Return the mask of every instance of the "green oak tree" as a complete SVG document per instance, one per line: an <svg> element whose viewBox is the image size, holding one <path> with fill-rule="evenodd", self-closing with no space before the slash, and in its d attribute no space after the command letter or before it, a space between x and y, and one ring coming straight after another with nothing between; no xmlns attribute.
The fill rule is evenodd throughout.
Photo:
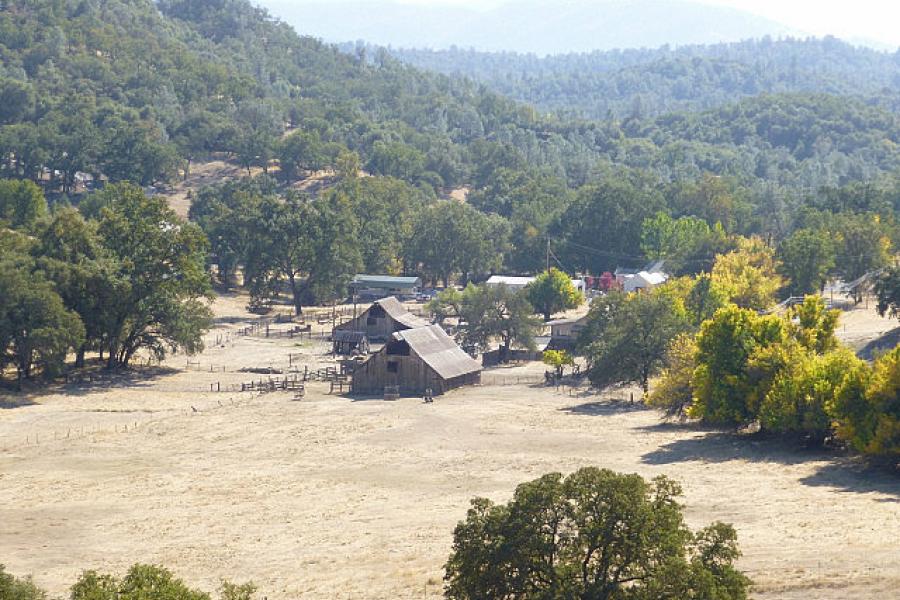
<svg viewBox="0 0 900 600"><path fill-rule="evenodd" d="M525 292L528 299L537 312L543 315L545 321L549 321L553 314L562 311L576 308L584 302L584 295L576 288L571 279L567 274L555 268L551 269L538 275L535 280L526 286Z"/></svg>
<svg viewBox="0 0 900 600"><path fill-rule="evenodd" d="M137 351L143 348L161 358L170 350L180 349L192 354L203 349L202 335L208 328L211 315L208 305L210 283L205 267L205 255L208 245L199 227L180 218L168 206L164 198L145 196L141 189L129 184L108 185L101 193L98 233L104 249L115 262L116 294L105 324L103 337L108 355L108 367L126 366Z"/></svg>
<svg viewBox="0 0 900 600"><path fill-rule="evenodd" d="M452 552L445 566L445 596L457 600L471 600L487 598L518 598L524 600L557 600L587 598L602 600L625 600L633 598L716 598L720 600L744 600L750 580L733 566L739 555L734 528L719 522L693 533L685 526L678 498L682 491L678 484L662 475L649 482L634 474L628 475L587 466L567 476L555 472L518 486L511 501L500 505L483 498L474 498L465 520L460 522L454 531Z"/></svg>
<svg viewBox="0 0 900 600"><path fill-rule="evenodd" d="M514 344L530 349L534 348L539 325L538 319L533 316L533 309L522 292L516 292L505 285L491 286L469 284L463 291L459 300L460 338L463 345L475 347L483 351L488 349L494 340L500 340L501 356L505 356Z"/></svg>
<svg viewBox="0 0 900 600"><path fill-rule="evenodd" d="M892 318L900 317L900 267L896 266L892 266L885 269L876 279L874 285L874 290L877 300L877 310L881 316L889 316Z"/></svg>
<svg viewBox="0 0 900 600"><path fill-rule="evenodd" d="M90 570L83 572L71 589L70 596L71 600L139 600L152 598L154 600L211 600L211 594L190 588L181 580L175 577L169 570L157 565L134 564L122 578ZM252 600L257 587L251 583L238 584L222 581L219 591L219 599L224 600Z"/></svg>
<svg viewBox="0 0 900 600"><path fill-rule="evenodd" d="M18 578L6 572L4 565L0 564L0 598L11 600L46 600L47 596L46 592L36 586L30 578Z"/></svg>
<svg viewBox="0 0 900 600"><path fill-rule="evenodd" d="M600 336L592 340L584 351L589 361L588 376L594 386L605 386L616 383L638 383L646 394L649 390L650 378L663 366L667 349L673 338L687 328L687 321L684 312L665 294L651 292L632 294L624 298Z"/></svg>
<svg viewBox="0 0 900 600"><path fill-rule="evenodd" d="M0 227L4 224L15 229L31 230L40 218L46 216L48 208L43 192L37 185L30 181L10 180L0 180Z"/></svg>
<svg viewBox="0 0 900 600"><path fill-rule="evenodd" d="M778 256L780 264L779 272L788 279L792 295L805 295L819 292L825 284L828 275L835 266L835 250L834 243L829 233L823 230L800 229L795 231L781 243L778 249Z"/></svg>
<svg viewBox="0 0 900 600"><path fill-rule="evenodd" d="M35 365L40 367L45 375L52 376L61 371L68 352L81 346L84 339L84 328L77 314L67 309L52 283L35 270L31 257L13 254L0 259L0 372L8 363L15 367L19 384L25 379L31 379Z"/></svg>

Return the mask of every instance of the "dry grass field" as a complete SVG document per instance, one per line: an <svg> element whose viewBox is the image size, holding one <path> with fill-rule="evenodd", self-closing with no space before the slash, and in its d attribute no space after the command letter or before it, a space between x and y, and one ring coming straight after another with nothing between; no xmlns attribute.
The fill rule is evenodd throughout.
<svg viewBox="0 0 900 600"><path fill-rule="evenodd" d="M662 423L657 413L620 401L629 391L604 393L520 385L461 389L427 405L413 398L390 402L329 395L326 383L311 383L306 398L296 402L289 393L208 392L210 383L233 384L261 376L235 371L248 366L287 367L287 353L304 353L302 363L313 367L330 363L323 343L258 337L240 337L208 348L190 372L183 357L114 381L53 388L39 393L1 396L0 421L0 559L14 575L30 575L55 595L63 595L83 568L121 572L135 561L162 563L196 586L214 590L220 578L254 581L266 598L418 599L440 597L442 565L449 553L453 526L464 516L469 498L479 495L506 501L517 483L550 471L595 465L649 476L665 474L682 481L688 521L696 527L718 519L735 524L744 554L740 564L757 583L752 596L762 599L895 598L900 582L900 480L861 468L848 458L733 435ZM239 296L218 301L219 326L208 339L223 339L250 319ZM869 323L873 336L892 326L854 313L851 322Z"/></svg>

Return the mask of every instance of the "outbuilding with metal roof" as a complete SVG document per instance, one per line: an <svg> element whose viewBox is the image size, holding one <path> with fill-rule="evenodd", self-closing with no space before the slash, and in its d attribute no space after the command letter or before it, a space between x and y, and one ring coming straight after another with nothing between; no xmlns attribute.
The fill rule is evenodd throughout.
<svg viewBox="0 0 900 600"><path fill-rule="evenodd" d="M334 332L343 331L363 332L370 341L380 341L387 340L391 334L398 331L427 326L428 321L409 312L396 297L388 297L376 301L366 310L362 314L348 322L335 327Z"/></svg>
<svg viewBox="0 0 900 600"><path fill-rule="evenodd" d="M439 395L457 387L480 383L482 366L467 354L437 324L393 333L383 348L355 370L352 376L352 391L357 394L383 394L386 388L399 388L400 393L406 395L425 395L430 388L432 395Z"/></svg>

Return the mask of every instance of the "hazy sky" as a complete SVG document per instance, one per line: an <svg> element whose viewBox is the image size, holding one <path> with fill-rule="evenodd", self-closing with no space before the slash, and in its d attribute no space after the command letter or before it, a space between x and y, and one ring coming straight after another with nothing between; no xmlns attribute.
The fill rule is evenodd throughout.
<svg viewBox="0 0 900 600"><path fill-rule="evenodd" d="M796 30L818 36L830 34L852 41L864 39L896 47L900 45L900 2L896 0L697 0L704 3L734 7L749 12L783 23ZM454 4L475 8L482 8L505 3L515 3L516 0L397 0L406 3L440 5ZM309 2L320 2L324 0L255 0L261 4L271 8L276 15L279 5Z"/></svg>
<svg viewBox="0 0 900 600"><path fill-rule="evenodd" d="M900 29L897 24L900 19L900 4L893 0L706 0L706 3L730 6L760 15L786 24L794 28L816 35L831 34L845 39L866 38L896 47L900 44Z"/></svg>

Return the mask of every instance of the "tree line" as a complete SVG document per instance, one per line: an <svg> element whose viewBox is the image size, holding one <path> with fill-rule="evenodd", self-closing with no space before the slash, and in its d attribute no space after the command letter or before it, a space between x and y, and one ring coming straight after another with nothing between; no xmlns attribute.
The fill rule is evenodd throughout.
<svg viewBox="0 0 900 600"><path fill-rule="evenodd" d="M59 375L70 352L75 354L77 367L84 364L86 352L98 352L109 368L128 365L140 350L160 359L170 350L201 351L203 335L212 317L208 305L211 289L205 263L206 237L198 227L179 218L161 198L147 198L140 189L130 184L110 185L77 208L62 205L50 210L40 189L33 182L0 180L0 374L9 366L15 367L18 383L33 376L37 368L46 376Z"/></svg>
<svg viewBox="0 0 900 600"><path fill-rule="evenodd" d="M210 259L222 284L243 283L260 306L270 302L284 284L289 287L296 307L343 297L355 272L416 274L432 285L477 282L495 273L533 274L545 270L548 241L554 265L568 272L599 275L621 266L638 267L649 261L664 260L667 271L677 275L710 271L716 256L734 250L742 236L756 235L776 249L779 297L818 292L831 277L850 282L889 263L900 234L894 215L900 189L891 183L852 184L839 188L824 188L787 206L770 206L734 181L707 175L698 180L668 184L643 170L616 170L599 176L574 192L567 189L564 182L544 173L500 167L463 202L442 199L435 193L396 178L360 175L354 167L339 172L332 186L314 197L295 191L268 175L201 189L193 198L189 216L206 233L211 245ZM356 164L351 154L346 163Z"/></svg>
<svg viewBox="0 0 900 600"><path fill-rule="evenodd" d="M300 35L245 0L162 1L82 0L13 0L0 8L0 99L0 175L34 180L52 194L80 191L80 183L127 180L146 186L170 181L189 172L193 160L225 156L247 168L271 171L289 183L320 169L342 170L355 154L361 169L435 191L463 186L498 189L537 171L553 179L537 192L576 190L613 168L643 169L669 185L695 181L707 173L732 178L754 196L792 203L810 190L872 180L897 170L898 128L891 104L843 97L845 89L857 89L858 63L877 65L864 71L866 81L892 58L876 54L857 59L837 41L774 43L710 51L744 58L764 50L768 61L782 69L794 51L800 64L841 65L832 77L843 86L758 87L743 101L658 116L635 111L586 119L546 115L528 105L516 103L469 80L430 73L402 64L383 49L358 48L352 55ZM675 51L689 78L722 71L701 61L702 49ZM668 98L664 83L648 84L641 74L642 84Z"/></svg>
<svg viewBox="0 0 900 600"><path fill-rule="evenodd" d="M717 256L710 272L676 278L647 293L633 294L614 292L593 301L576 349L587 359L589 380L598 387L631 382L641 384L649 403L672 416L687 417L710 425L740 428L755 426L764 433L796 438L810 444L843 443L876 460L894 464L900 454L900 412L892 382L897 379L900 350L895 349L878 356L872 364L864 362L835 338L840 311L828 309L820 295L809 295L780 315L772 311L782 282L776 251L759 238L740 239L736 249ZM900 271L892 267L874 278L879 312L897 314Z"/></svg>
<svg viewBox="0 0 900 600"><path fill-rule="evenodd" d="M601 51L544 56L511 52L488 52L459 48L444 50L389 48L390 53L407 64L449 75L461 75L471 78L508 97L551 111L593 119L603 119L609 116L657 116L667 113L701 111L732 103L736 99L763 94L818 92L880 100L896 98L899 63L896 54L853 45L830 36L822 38L766 38L730 43ZM341 47L349 52L356 51L358 46L349 44ZM369 53L377 51L377 47L367 46Z"/></svg>

